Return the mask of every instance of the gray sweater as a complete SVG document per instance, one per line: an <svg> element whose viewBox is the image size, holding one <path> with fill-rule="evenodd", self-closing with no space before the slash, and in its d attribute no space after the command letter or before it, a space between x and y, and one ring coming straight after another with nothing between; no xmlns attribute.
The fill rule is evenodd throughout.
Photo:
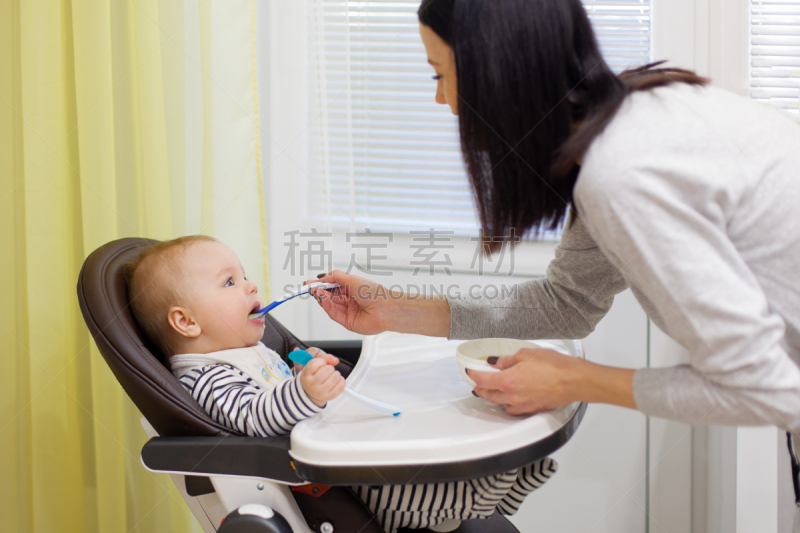
<svg viewBox="0 0 800 533"><path fill-rule="evenodd" d="M586 152L574 193L579 215L565 231L545 277L520 284L516 299L451 300L451 338L505 337L524 338L586 337L609 309L615 295L629 286L651 320L690 353L690 365L636 370L633 386L636 405L646 414L690 423L764 425L800 430L800 183L800 126L771 108L717 88L678 84L628 96L611 123Z"/></svg>

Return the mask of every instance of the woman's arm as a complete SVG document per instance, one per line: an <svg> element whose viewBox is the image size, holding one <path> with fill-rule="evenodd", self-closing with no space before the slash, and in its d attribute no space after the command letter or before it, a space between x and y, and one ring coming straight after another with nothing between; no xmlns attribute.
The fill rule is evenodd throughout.
<svg viewBox="0 0 800 533"><path fill-rule="evenodd" d="M394 300L389 300L384 316L385 329L402 333L411 333L439 337L446 337L450 336L451 318L451 310L447 299L443 296L430 296L411 301L404 295Z"/></svg>
<svg viewBox="0 0 800 533"><path fill-rule="evenodd" d="M615 295L628 287L618 270L611 265L589 235L582 221L578 218L568 223L556 252L556 257L548 266L547 277L515 285L509 293L495 299L466 297L459 299L447 299L443 297L409 297L366 279L336 271L323 277L322 281L339 283L343 289L316 292L320 305L332 319L352 331L364 334L375 334L386 330L460 339L490 337L523 338L582 338L588 335L611 307Z"/></svg>
<svg viewBox="0 0 800 533"><path fill-rule="evenodd" d="M621 274L606 258L589 234L582 219L570 213L554 258L548 266L546 277L515 285L509 293L497 298L472 298L452 299L448 301L451 311L451 325L450 338L465 339L492 337L526 339L559 338L585 338L611 307L615 295L628 287Z"/></svg>

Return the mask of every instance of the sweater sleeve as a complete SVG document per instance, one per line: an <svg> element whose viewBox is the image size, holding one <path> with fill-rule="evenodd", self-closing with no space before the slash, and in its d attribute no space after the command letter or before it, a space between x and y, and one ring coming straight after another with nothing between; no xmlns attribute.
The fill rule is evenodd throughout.
<svg viewBox="0 0 800 533"><path fill-rule="evenodd" d="M516 285L506 294L501 293L497 298L447 298L451 311L451 339L469 339L489 337L528 339L561 338L583 338L593 331L596 325L611 307L615 295L627 288L626 282L619 272L606 258L589 234L581 218L570 216L554 257L547 269L546 277L529 281Z"/></svg>
<svg viewBox="0 0 800 533"><path fill-rule="evenodd" d="M655 165L650 161L630 159L617 168L607 156L594 168L595 175L580 178L574 196L592 234L611 262L622 272L649 317L689 352L690 364L667 368L637 369L633 383L635 402L644 414L691 423L754 425L769 425L797 429L800 421L800 373L783 346L786 324L769 304L762 287L728 235L728 221L747 189L735 190L730 176L701 175L700 165L680 160L681 169Z"/></svg>
<svg viewBox="0 0 800 533"><path fill-rule="evenodd" d="M215 421L234 431L248 436L271 437L289 434L296 424L323 410L310 400L297 377L285 380L270 390L265 390L256 386L255 382L238 370L228 365L212 365L201 368L194 369L180 378L181 383L188 389L193 397Z"/></svg>

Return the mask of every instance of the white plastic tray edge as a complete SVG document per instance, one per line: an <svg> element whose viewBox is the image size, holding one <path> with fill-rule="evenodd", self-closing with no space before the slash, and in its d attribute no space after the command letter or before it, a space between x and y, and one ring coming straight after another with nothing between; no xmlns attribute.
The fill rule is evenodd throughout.
<svg viewBox="0 0 800 533"><path fill-rule="evenodd" d="M473 460L513 451L547 437L562 428L578 410L580 404L576 403L545 413L539 413L507 424L503 427L493 429L490 436L483 435L473 436L469 442L459 442L460 436L401 442L369 440L351 440L347 438L347 423L337 419L337 409L343 401L339 399L332 402L316 423L309 421L300 422L291 435L292 448L290 454L296 461L321 466L391 466L444 463ZM452 348L462 342L393 333L383 333L364 338L361 359L348 379L348 385L358 390L369 378L376 366L375 358L402 354L410 345L415 348L447 347ZM569 340L536 340L563 346L576 357L585 358L580 342ZM377 417L373 423L377 431L393 429L393 424L408 422ZM489 406L489 402L477 398L464 401L484 402ZM469 416L464 416L465 423L469 423Z"/></svg>

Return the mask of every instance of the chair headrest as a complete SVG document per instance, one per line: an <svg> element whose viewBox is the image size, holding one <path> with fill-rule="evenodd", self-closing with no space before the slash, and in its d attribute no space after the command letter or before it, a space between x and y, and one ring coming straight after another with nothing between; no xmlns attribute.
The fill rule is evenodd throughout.
<svg viewBox="0 0 800 533"><path fill-rule="evenodd" d="M80 307L85 321L100 352L123 388L144 416L161 436L212 436L233 434L227 428L211 419L174 376L155 356L143 338L130 310L123 266L154 241L147 239L127 238L110 242L94 251L85 261L80 273L77 289ZM306 346L268 315L264 339L265 344L285 357L292 348Z"/></svg>

